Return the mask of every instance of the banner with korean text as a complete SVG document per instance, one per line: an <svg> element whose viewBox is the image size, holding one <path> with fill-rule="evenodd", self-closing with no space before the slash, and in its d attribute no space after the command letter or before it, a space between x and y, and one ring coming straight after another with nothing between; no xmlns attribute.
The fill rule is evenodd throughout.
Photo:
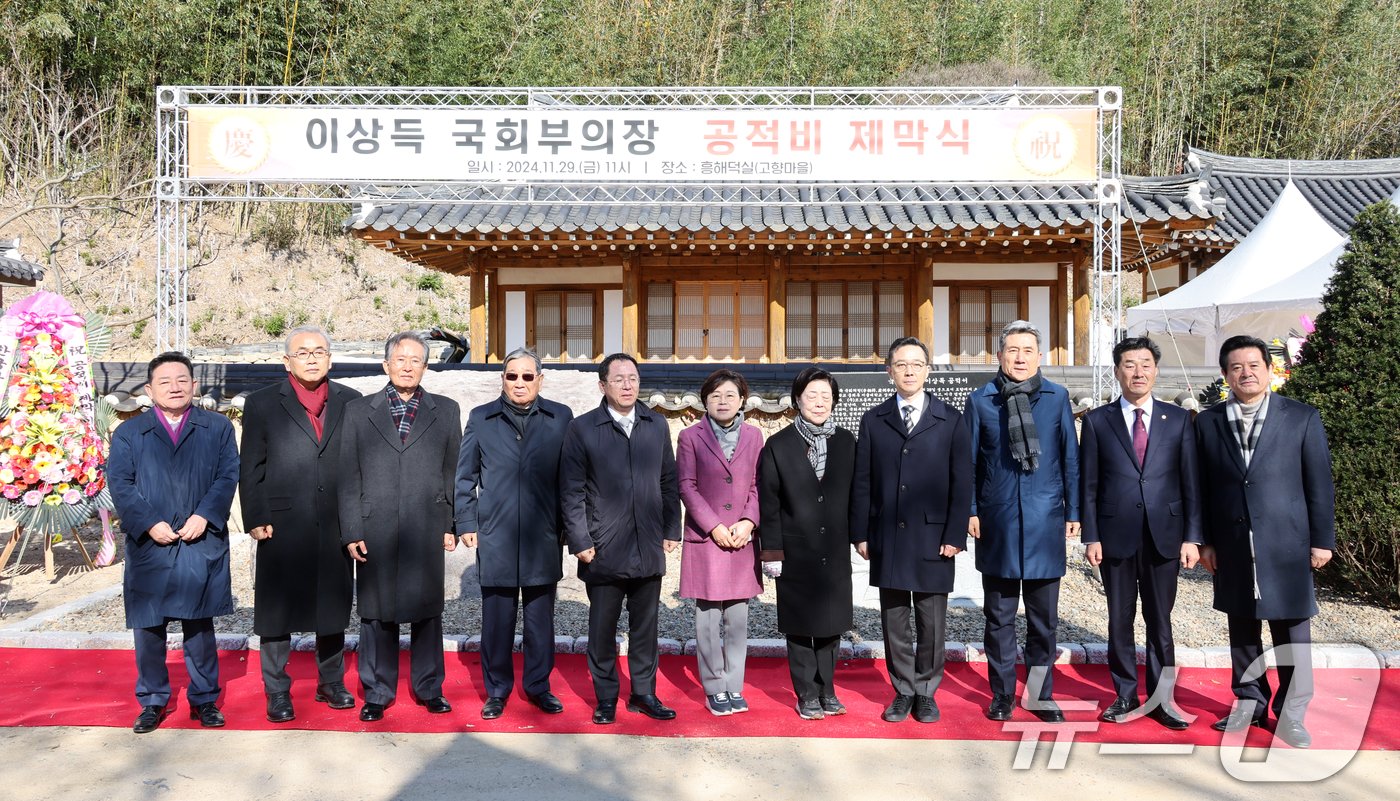
<svg viewBox="0 0 1400 801"><path fill-rule="evenodd" d="M851 107L806 109L541 109L514 107L399 108L194 105L188 107L187 177L196 180L582 183L772 181L831 182L1092 182L1097 176L1098 110L1090 107L1032 108Z"/></svg>

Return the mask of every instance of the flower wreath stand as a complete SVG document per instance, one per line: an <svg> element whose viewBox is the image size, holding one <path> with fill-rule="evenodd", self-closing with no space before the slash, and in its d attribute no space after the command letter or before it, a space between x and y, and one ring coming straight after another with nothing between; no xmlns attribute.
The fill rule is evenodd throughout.
<svg viewBox="0 0 1400 801"><path fill-rule="evenodd" d="M75 538L89 567L110 565L116 558L116 541L109 522L112 505L105 478L108 438L115 414L108 403L95 397L90 363L110 346L110 331L99 321L88 321L77 315L67 301L53 293L39 292L14 305L0 320L0 496L0 519L13 526L0 558L1 575L18 545L21 556L35 534L44 542L45 571L51 581L55 576L53 545L67 533ZM96 512L101 517L104 535L95 560L77 532Z"/></svg>

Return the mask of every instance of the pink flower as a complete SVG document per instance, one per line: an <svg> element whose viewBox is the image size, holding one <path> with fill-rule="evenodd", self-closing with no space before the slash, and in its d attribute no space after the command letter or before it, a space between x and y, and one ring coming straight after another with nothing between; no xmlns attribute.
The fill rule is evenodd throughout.
<svg viewBox="0 0 1400 801"><path fill-rule="evenodd" d="M70 505L76 504L83 498L79 491L71 489L63 494L62 499L63 503Z"/></svg>
<svg viewBox="0 0 1400 801"><path fill-rule="evenodd" d="M10 500L14 500L20 497L22 491L19 485L11 484L3 487L0 492L5 497Z"/></svg>
<svg viewBox="0 0 1400 801"><path fill-rule="evenodd" d="M43 494L36 490L32 490L23 494L23 503L27 506L37 506L42 502Z"/></svg>

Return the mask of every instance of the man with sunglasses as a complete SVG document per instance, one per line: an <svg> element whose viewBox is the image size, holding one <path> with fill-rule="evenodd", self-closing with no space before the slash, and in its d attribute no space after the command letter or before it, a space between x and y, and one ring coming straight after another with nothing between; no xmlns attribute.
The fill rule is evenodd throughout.
<svg viewBox="0 0 1400 801"><path fill-rule="evenodd" d="M515 684L512 655L518 605L523 598L524 691L527 701L549 715L563 712L563 704L549 689L554 660L554 614L557 586L562 577L562 527L558 477L561 450L572 412L568 407L541 397L542 365L535 352L522 348L510 352L504 361L501 397L471 410L461 443L456 478L456 530L463 545L476 548L482 599L481 648L482 675L488 696L480 712L483 720L501 717Z"/></svg>

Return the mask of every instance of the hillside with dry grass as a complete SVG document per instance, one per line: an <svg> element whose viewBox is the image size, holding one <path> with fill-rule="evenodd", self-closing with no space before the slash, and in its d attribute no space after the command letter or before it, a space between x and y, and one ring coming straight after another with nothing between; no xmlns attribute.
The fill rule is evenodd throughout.
<svg viewBox="0 0 1400 801"><path fill-rule="evenodd" d="M339 231L338 219L349 212L339 207L300 208L265 204L261 206L207 206L191 225L191 265L188 305L191 348L197 350L276 341L290 328L306 323L324 326L336 340L381 340L398 330L436 326L463 332L467 329L467 279L430 271L387 254ZM153 213L70 212L57 216L40 211L20 217L8 230L8 236L21 236L24 256L45 266L46 274L38 288L63 293L79 312L103 314L115 332L113 360L147 359L154 351L156 240ZM34 290L6 286L3 300L8 306ZM9 215L0 205L0 219Z"/></svg>

